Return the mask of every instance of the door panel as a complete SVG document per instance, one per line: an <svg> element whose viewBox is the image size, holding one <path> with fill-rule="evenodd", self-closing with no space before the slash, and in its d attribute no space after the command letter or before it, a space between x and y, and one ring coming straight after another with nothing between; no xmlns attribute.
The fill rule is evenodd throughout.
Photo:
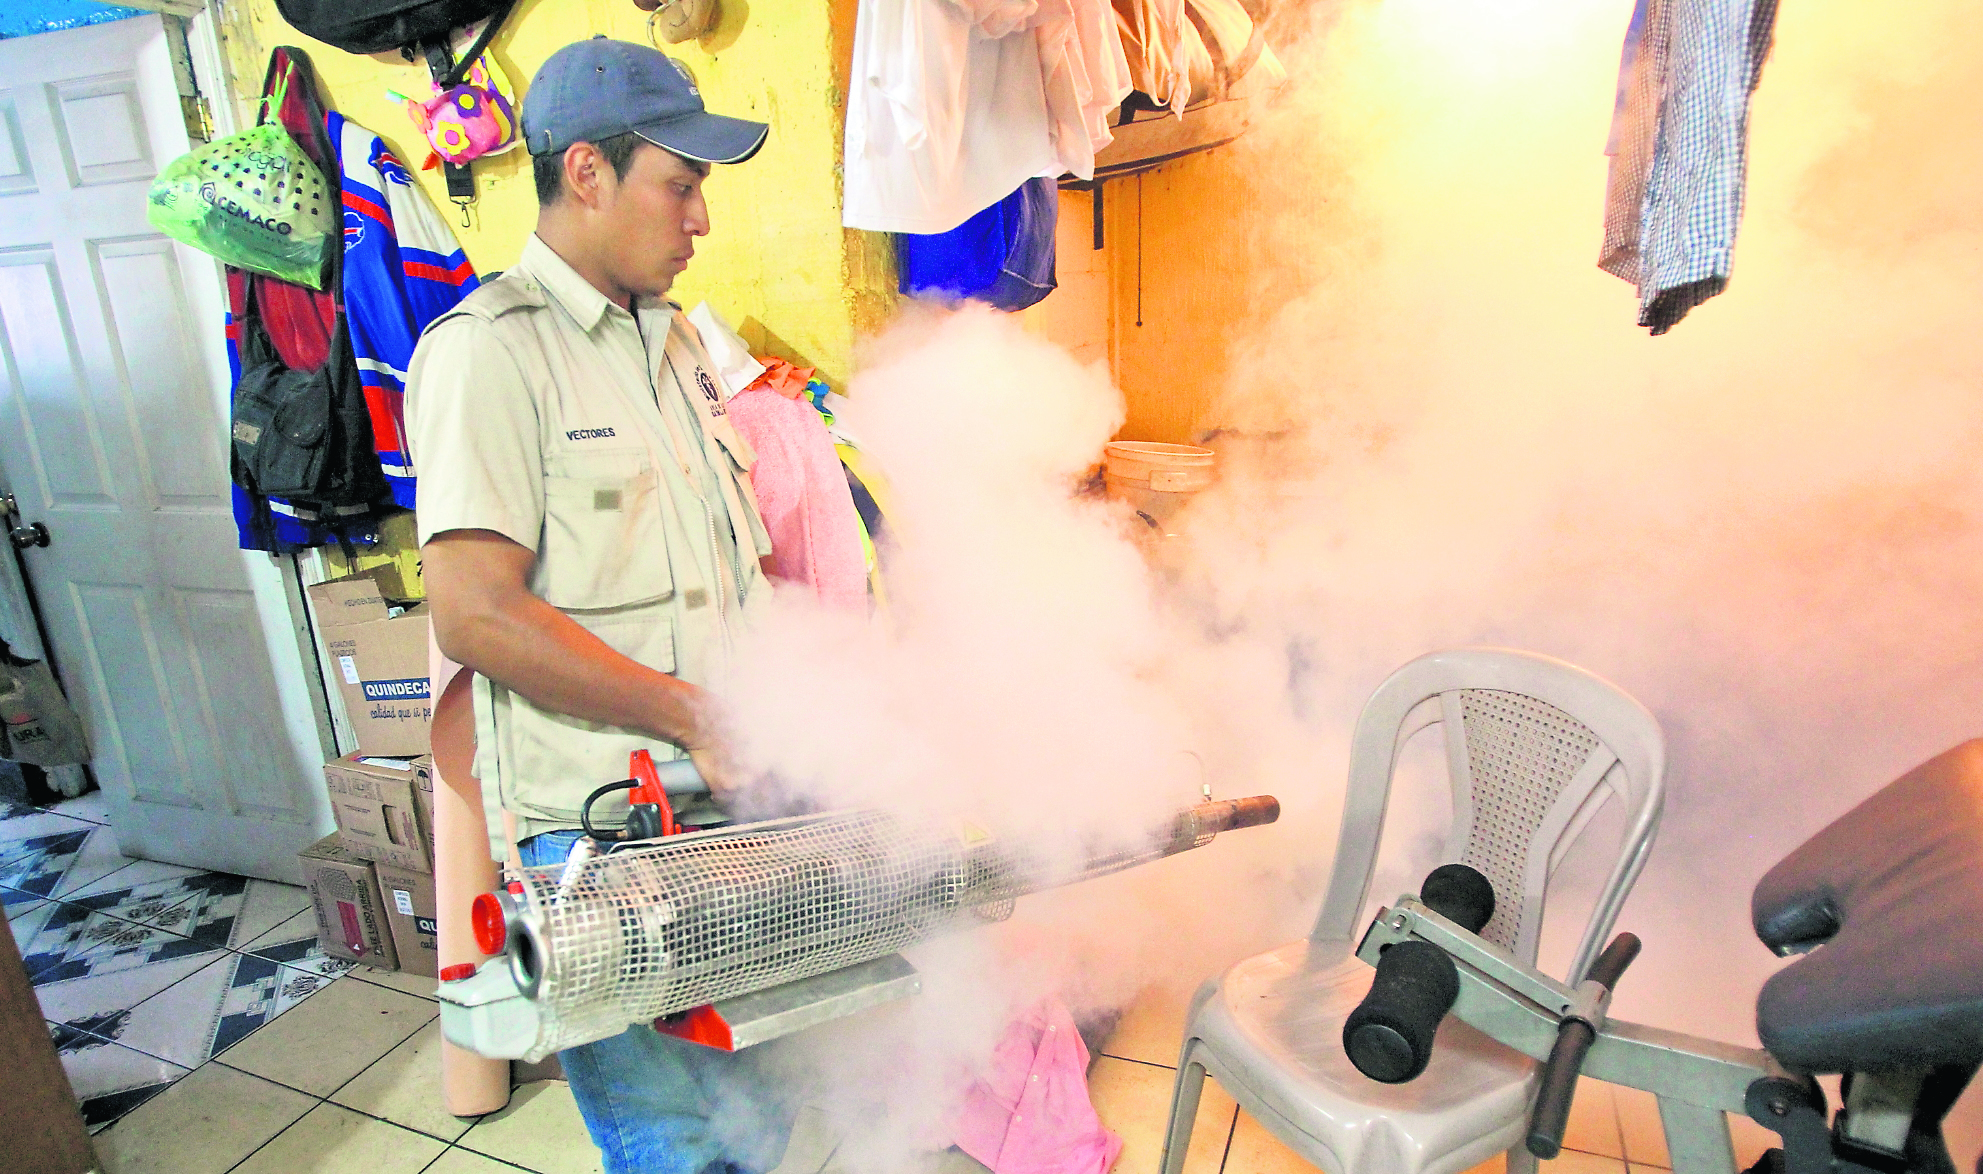
<svg viewBox="0 0 1983 1174"><path fill-rule="evenodd" d="M331 826L317 768L321 756L308 703L279 577L268 557L238 550L230 503L218 266L152 230L145 217L147 187L160 164L188 149L160 17L145 17L0 43L0 430L0 470L28 520L45 522L53 542L24 552L65 688L91 728L96 778L105 790L120 847L128 854L282 879L296 876L294 854Z"/></svg>
<svg viewBox="0 0 1983 1174"><path fill-rule="evenodd" d="M14 94L12 90L0 90L0 195L34 192L36 187L31 161L22 132Z"/></svg>
<svg viewBox="0 0 1983 1174"><path fill-rule="evenodd" d="M76 626L86 651L96 706L111 737L94 739L98 775L124 776L140 802L194 806L184 746L176 713L166 698L166 672L158 633L142 586L127 584L90 584L69 582ZM121 731L147 731L150 736L126 739ZM58 630L66 626L51 614L50 621Z"/></svg>
<svg viewBox="0 0 1983 1174"><path fill-rule="evenodd" d="M38 499L23 496L24 503L46 509L57 505L115 507L106 464L92 426L89 398L53 247L14 248L0 255L0 335L5 341L9 397L15 404L19 425L29 438L40 489Z"/></svg>
<svg viewBox="0 0 1983 1174"><path fill-rule="evenodd" d="M262 724L227 720L227 715L263 708L276 689L268 659L232 635L257 622L253 594L243 591L181 589L177 594L184 624L191 638L190 676L174 693L205 717L207 737L216 744L216 761L227 764L267 761L279 753L279 731ZM294 797L281 781L266 774L241 774L229 770L223 779L232 814L287 819L296 817Z"/></svg>
<svg viewBox="0 0 1983 1174"><path fill-rule="evenodd" d="M156 172L150 148L151 134L145 122L133 71L53 83L47 87L71 186L82 187L150 179Z"/></svg>
<svg viewBox="0 0 1983 1174"><path fill-rule="evenodd" d="M204 416L209 397L172 241L162 235L92 243L97 292L109 327L108 341L122 386L129 394L123 408L147 501L154 508L204 510L231 514L231 502L223 491L230 476L218 429L202 429L188 436L182 422ZM170 439L170 443L155 445L152 438Z"/></svg>

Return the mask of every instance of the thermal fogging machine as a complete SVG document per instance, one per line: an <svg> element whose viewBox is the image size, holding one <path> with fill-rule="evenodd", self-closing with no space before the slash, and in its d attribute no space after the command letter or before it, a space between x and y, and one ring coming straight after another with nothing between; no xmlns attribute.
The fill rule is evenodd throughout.
<svg viewBox="0 0 1983 1174"><path fill-rule="evenodd" d="M714 1047L735 1050L918 992L919 976L897 951L933 936L1005 919L1020 896L1130 868L1207 844L1219 832L1271 823L1280 815L1276 798L1258 797L1200 803L1145 831L1099 843L1052 836L1004 838L975 825L865 810L806 815L613 845L600 855L577 854L565 864L523 868L500 893L478 898L474 918L488 961L444 969L439 994L445 1038L484 1057L534 1060L644 1024Z"/></svg>

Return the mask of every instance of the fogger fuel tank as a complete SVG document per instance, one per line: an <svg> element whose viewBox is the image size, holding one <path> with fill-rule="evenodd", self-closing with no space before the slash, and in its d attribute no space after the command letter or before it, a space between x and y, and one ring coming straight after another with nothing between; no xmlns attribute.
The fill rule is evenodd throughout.
<svg viewBox="0 0 1983 1174"><path fill-rule="evenodd" d="M935 935L1006 918L1019 896L1104 875L1200 846L1222 831L1270 823L1280 815L1277 799L1262 796L1199 804L1143 834L1099 844L997 837L974 825L926 821L870 810L800 816L621 845L604 855L522 870L504 894L504 952L466 975L451 967L439 989L444 1033L450 1041L486 1056L535 1060L568 1047L617 1035L629 1026L693 1011L711 1019L714 1033L696 1037L720 1047L743 1047L916 991L920 983L896 951Z"/></svg>

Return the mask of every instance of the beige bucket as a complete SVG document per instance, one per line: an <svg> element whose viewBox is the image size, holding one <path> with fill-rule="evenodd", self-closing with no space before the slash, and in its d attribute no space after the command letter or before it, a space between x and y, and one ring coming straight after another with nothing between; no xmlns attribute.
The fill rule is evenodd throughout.
<svg viewBox="0 0 1983 1174"><path fill-rule="evenodd" d="M1164 443L1118 441L1105 445L1105 483L1108 497L1126 502L1158 529L1167 531L1170 518L1195 494L1216 481L1216 454L1209 448Z"/></svg>

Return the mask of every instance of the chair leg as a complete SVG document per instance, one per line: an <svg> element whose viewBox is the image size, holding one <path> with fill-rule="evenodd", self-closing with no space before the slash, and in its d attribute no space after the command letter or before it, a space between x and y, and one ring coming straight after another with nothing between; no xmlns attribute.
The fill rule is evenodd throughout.
<svg viewBox="0 0 1983 1174"><path fill-rule="evenodd" d="M1185 1057L1177 1073L1170 1118L1159 1174L1181 1174L1189 1150L1206 1072L1204 1066L1190 1059L1191 1050L1187 1044Z"/></svg>
<svg viewBox="0 0 1983 1174"><path fill-rule="evenodd" d="M1506 1174L1539 1174L1539 1160L1528 1149L1525 1141L1507 1151Z"/></svg>

